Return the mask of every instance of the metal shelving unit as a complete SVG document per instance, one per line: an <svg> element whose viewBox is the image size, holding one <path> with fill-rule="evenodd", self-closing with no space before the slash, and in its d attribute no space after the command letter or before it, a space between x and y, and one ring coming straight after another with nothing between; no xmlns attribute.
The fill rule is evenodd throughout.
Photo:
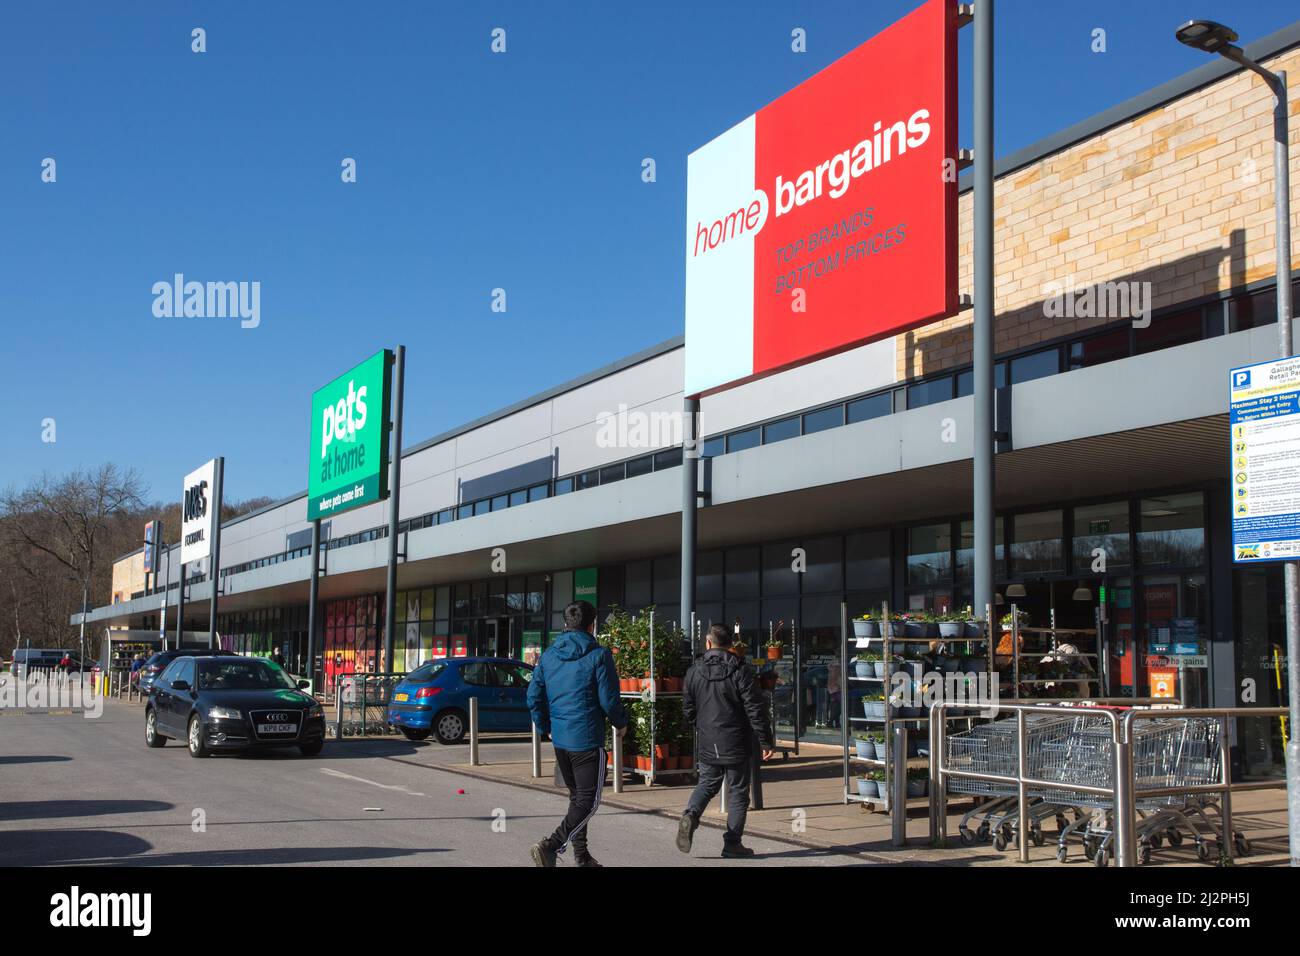
<svg viewBox="0 0 1300 956"><path fill-rule="evenodd" d="M890 619L888 603L882 606L879 637L866 638L868 649L873 642L879 642L884 664L884 677L850 675L849 640L847 606L842 604L842 670L845 682L842 697L842 718L844 729L844 756L843 761L844 803L859 803L872 811L891 813L894 802L896 765L901 765L904 770L929 767L929 756L899 757L899 752L906 753L910 729L928 727L929 716L896 716L896 708L891 705L889 689L893 686L895 672L894 646L941 641L956 644L981 644L985 649L984 664L988 674L993 675L991 629L987 614L982 634L948 638L910 637L895 632L900 629ZM850 716L848 710L848 690L853 682L880 686L885 699L883 716ZM878 726L882 728L887 748L888 760L857 756L851 733L854 726ZM883 769L885 774L885 791L889 796L861 796L850 788L851 767L855 764ZM928 806L931 798L927 795L903 799L904 808ZM897 835L905 832L895 820L896 844L903 841ZM911 679L916 690L917 679L914 675ZM910 662L900 656L897 660Z"/></svg>

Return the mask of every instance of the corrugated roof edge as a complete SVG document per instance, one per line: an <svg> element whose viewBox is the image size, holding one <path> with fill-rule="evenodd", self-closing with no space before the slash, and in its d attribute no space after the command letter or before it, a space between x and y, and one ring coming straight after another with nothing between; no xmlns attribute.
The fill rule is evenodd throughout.
<svg viewBox="0 0 1300 956"><path fill-rule="evenodd" d="M994 177L1004 176L1136 117L1196 91L1246 68L1222 57L1200 54L1210 61L1199 67L1025 147L995 162ZM1300 20L1243 47L1248 57L1260 61L1276 56L1300 44ZM972 188L972 172L968 169L959 176L959 192L965 192ZM1170 35L1170 44L1178 42Z"/></svg>

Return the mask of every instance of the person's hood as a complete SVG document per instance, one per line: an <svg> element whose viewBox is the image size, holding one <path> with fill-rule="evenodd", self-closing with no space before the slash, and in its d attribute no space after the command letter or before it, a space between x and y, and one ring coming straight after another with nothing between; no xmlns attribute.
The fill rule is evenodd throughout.
<svg viewBox="0 0 1300 956"><path fill-rule="evenodd" d="M702 673L706 680L713 681L719 681L727 679L741 664L740 660L734 653L718 648L711 648L704 653L699 661Z"/></svg>
<svg viewBox="0 0 1300 956"><path fill-rule="evenodd" d="M558 635L547 650L553 651L561 660L568 661L577 660L597 650L600 646L593 636L586 632L575 630L567 630Z"/></svg>

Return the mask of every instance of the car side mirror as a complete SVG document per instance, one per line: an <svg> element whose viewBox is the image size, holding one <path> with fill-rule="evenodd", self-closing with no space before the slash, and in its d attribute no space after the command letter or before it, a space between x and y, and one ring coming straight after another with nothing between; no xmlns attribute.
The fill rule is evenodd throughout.
<svg viewBox="0 0 1300 956"><path fill-rule="evenodd" d="M310 681L303 679L297 680L297 688L304 690L310 687Z"/></svg>
<svg viewBox="0 0 1300 956"><path fill-rule="evenodd" d="M171 682L172 689L179 691L184 691L189 689L190 687L189 683L183 679L176 679Z"/></svg>

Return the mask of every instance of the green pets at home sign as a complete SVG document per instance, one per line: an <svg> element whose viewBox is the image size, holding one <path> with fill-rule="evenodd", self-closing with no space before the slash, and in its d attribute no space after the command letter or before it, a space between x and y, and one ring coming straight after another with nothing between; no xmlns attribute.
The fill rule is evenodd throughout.
<svg viewBox="0 0 1300 956"><path fill-rule="evenodd" d="M389 454L388 445L393 357L390 350L381 350L313 393L308 493L308 520L312 521L387 498Z"/></svg>

